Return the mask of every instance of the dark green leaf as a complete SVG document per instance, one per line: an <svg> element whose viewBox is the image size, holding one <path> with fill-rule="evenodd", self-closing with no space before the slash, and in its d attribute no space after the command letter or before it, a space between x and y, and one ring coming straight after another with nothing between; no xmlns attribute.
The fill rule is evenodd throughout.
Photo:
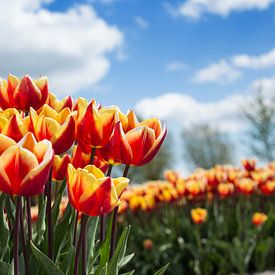
<svg viewBox="0 0 275 275"><path fill-rule="evenodd" d="M37 261L41 266L46 273L46 274L51 275L53 274L58 275L64 275L64 274L55 264L55 263L44 254L31 242L30 241L30 246L33 253Z"/></svg>
<svg viewBox="0 0 275 275"><path fill-rule="evenodd" d="M161 275L165 274L165 273L169 266L169 263L167 264L156 272L155 271L154 275Z"/></svg>

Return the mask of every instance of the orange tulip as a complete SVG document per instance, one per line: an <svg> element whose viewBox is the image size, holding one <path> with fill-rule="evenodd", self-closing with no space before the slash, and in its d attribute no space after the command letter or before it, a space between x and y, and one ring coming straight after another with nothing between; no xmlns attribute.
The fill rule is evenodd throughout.
<svg viewBox="0 0 275 275"><path fill-rule="evenodd" d="M164 173L164 178L168 181L174 184L176 184L177 181L180 177L178 172L171 170L166 170Z"/></svg>
<svg viewBox="0 0 275 275"><path fill-rule="evenodd" d="M21 79L11 95L13 105L20 110L24 111L25 112L29 112L30 108L31 107L35 109L36 110L40 108L46 101L48 97L48 81L46 77L41 77L37 80L33 80L27 75Z"/></svg>
<svg viewBox="0 0 275 275"><path fill-rule="evenodd" d="M0 107L4 110L8 108L14 107L12 103L12 95L15 89L19 82L19 79L16 77L10 74L8 77L7 81L2 79L0 79Z"/></svg>
<svg viewBox="0 0 275 275"><path fill-rule="evenodd" d="M91 153L86 153L82 151L81 147L77 145L78 146L74 146L72 155L71 160L71 162L75 168L83 168L86 166L90 164ZM97 167L103 172L106 172L108 168L108 165L104 162L100 160L97 156L95 156L93 165L94 164Z"/></svg>
<svg viewBox="0 0 275 275"><path fill-rule="evenodd" d="M141 166L146 164L152 160L158 152L164 140L167 133L167 129L165 126L162 128L159 120L154 118L142 121L144 122L139 123L137 127L132 129L125 134L122 134L121 140L123 140L123 144L129 144L129 146L125 152L125 153L121 155L122 162L128 165Z"/></svg>
<svg viewBox="0 0 275 275"><path fill-rule="evenodd" d="M22 116L18 113L13 114L9 119L4 116L0 113L0 128L1 134L3 134L13 139L17 142L22 139L22 138L29 130L29 126L30 122L29 117L22 118ZM3 112L5 112L11 109L7 109Z"/></svg>
<svg viewBox="0 0 275 275"><path fill-rule="evenodd" d="M248 178L242 178L244 179L239 179L236 184L237 190L242 193L248 195L252 194L255 191L256 187L256 183L252 180Z"/></svg>
<svg viewBox="0 0 275 275"><path fill-rule="evenodd" d="M224 198L229 196L234 193L234 184L230 183L220 183L218 186L218 192L220 196Z"/></svg>
<svg viewBox="0 0 275 275"><path fill-rule="evenodd" d="M22 113L21 115L18 110L14 108L9 108L2 111L0 111L0 132L5 135L10 137L16 141L18 141L29 131L29 127L30 123L29 117L22 117Z"/></svg>
<svg viewBox="0 0 275 275"><path fill-rule="evenodd" d="M51 143L49 141L45 140L37 142L33 134L29 132L17 143L10 138L0 134L0 191L13 195L32 196L37 195L43 192L45 183L48 179L53 159L53 152Z"/></svg>
<svg viewBox="0 0 275 275"><path fill-rule="evenodd" d="M66 154L61 157L59 155L55 155L54 158L53 162L52 179L56 181L63 181L66 176L67 169L68 165L70 162L70 156L67 154Z"/></svg>
<svg viewBox="0 0 275 275"><path fill-rule="evenodd" d="M72 206L80 212L84 213L89 216L97 216L105 214L111 212L114 208L120 204L120 197L123 192L127 186L130 181L126 178L117 178L113 179L109 177L105 177L104 173L93 165L89 165L82 169L81 168L75 169L72 164L69 164L67 172L67 185L69 200Z"/></svg>
<svg viewBox="0 0 275 275"><path fill-rule="evenodd" d="M115 124L113 132L108 142L104 147L99 149L97 153L101 159L110 165L116 165L122 163L123 161L130 162L132 158L131 149L131 148L126 139L123 130L121 122L120 121Z"/></svg>
<svg viewBox="0 0 275 275"><path fill-rule="evenodd" d="M264 195L270 195L274 193L275 191L275 180L271 181L269 181L265 183L260 185L259 188Z"/></svg>
<svg viewBox="0 0 275 275"><path fill-rule="evenodd" d="M196 224L200 224L204 222L205 222L205 221L207 217L207 210L205 209L200 208L196 208L191 210L191 217L194 223Z"/></svg>
<svg viewBox="0 0 275 275"><path fill-rule="evenodd" d="M61 112L63 109L68 108L71 110L73 105L73 101L71 97L69 96L66 97L61 100L58 100L54 94L50 92L48 96L47 103L48 105L56 111L59 112Z"/></svg>
<svg viewBox="0 0 275 275"><path fill-rule="evenodd" d="M266 214L260 212L256 212L255 214L254 212L252 219L252 223L256 226L261 226L268 218Z"/></svg>
<svg viewBox="0 0 275 275"><path fill-rule="evenodd" d="M30 110L30 114L31 126L35 135L38 140L47 139L52 142L55 154L61 154L67 151L71 147L74 142L75 138L75 126L74 113L70 112L69 108L65 108L59 113L46 104L40 109L38 114L32 107Z"/></svg>
<svg viewBox="0 0 275 275"><path fill-rule="evenodd" d="M77 139L79 144L86 153L90 152L92 148L101 148L105 146L108 142L112 134L115 122L124 116L120 111L121 114L118 113L118 108L114 106L109 107L105 107L98 109L94 100L89 103L84 113L81 107L78 112L77 127ZM126 118L122 120L127 120Z"/></svg>

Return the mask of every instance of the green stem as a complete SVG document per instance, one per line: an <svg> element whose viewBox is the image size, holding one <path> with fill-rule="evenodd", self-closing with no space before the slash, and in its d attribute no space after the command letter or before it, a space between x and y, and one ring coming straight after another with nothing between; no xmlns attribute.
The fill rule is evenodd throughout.
<svg viewBox="0 0 275 275"><path fill-rule="evenodd" d="M29 269L29 263L28 261L29 257L28 255L26 241L25 232L23 218L23 211L22 206L21 204L20 211L20 227L22 242L23 255L24 259L25 269L25 274L28 275L30 274Z"/></svg>
<svg viewBox="0 0 275 275"><path fill-rule="evenodd" d="M110 249L110 253L109 258L111 259L114 253L115 249L116 238L117 224L117 220L118 208L120 207L116 206L113 212L112 226L111 237ZM130 166L128 165L126 165L123 173L123 177L127 177L129 170Z"/></svg>
<svg viewBox="0 0 275 275"><path fill-rule="evenodd" d="M16 211L14 229L14 235L13 239L14 245L13 249L14 263L14 275L19 275L19 236L20 218L20 210L22 207L21 197L19 196L17 197L16 206Z"/></svg>

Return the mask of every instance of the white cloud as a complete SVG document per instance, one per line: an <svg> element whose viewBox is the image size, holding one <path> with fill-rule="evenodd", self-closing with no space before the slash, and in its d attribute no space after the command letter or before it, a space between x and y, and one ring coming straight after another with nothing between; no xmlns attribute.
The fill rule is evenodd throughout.
<svg viewBox="0 0 275 275"><path fill-rule="evenodd" d="M110 62L107 57L107 54L119 49L123 44L123 35L117 27L110 25L97 15L92 7L88 5L76 5L64 12L54 12L48 10L42 5L50 0L27 0L23 1L19 0L2 0L0 12L0 56L1 64L0 75L5 76L10 72L15 74L22 75L28 73L35 77L41 74L48 75L50 80L50 86L53 91L60 94L74 93L82 89L91 87L105 76L110 66Z"/></svg>
<svg viewBox="0 0 275 275"><path fill-rule="evenodd" d="M209 102L201 102L188 95L181 93L168 93L155 97L151 97L145 98L136 104L135 110L145 117L157 116L166 122L171 130L179 131L184 127L189 127L195 124L209 123L213 126L227 133L237 133L247 128L245 121L241 119L242 113L242 107L250 101L255 93L260 87L268 101L271 98L275 97L275 75L273 76L254 80L248 87L246 93L242 94L234 94L217 101Z"/></svg>
<svg viewBox="0 0 275 275"><path fill-rule="evenodd" d="M272 4L275 2L275 0L186 0L179 6L178 10L179 14L186 17L197 18L201 17L205 13L215 14L222 16L226 16L233 12L238 12L255 9L259 10L263 10L268 8Z"/></svg>
<svg viewBox="0 0 275 275"><path fill-rule="evenodd" d="M242 75L242 70L247 69L252 69L257 70L262 69L266 69L271 67L275 67L275 47L269 51L260 55L254 55L241 54L233 56L227 59L223 59L217 62L218 63L213 63L199 70L195 73L194 80L196 82L202 83L207 82L232 82L238 79Z"/></svg>
<svg viewBox="0 0 275 275"><path fill-rule="evenodd" d="M144 19L144 18L140 16L136 16L134 19L135 22L139 28L143 29L147 29L149 26L149 25L148 21Z"/></svg>
<svg viewBox="0 0 275 275"><path fill-rule="evenodd" d="M223 60L222 60L217 63L210 64L210 65L206 67L201 69L196 73L194 77L194 81L199 83L206 82L220 82L224 83L227 82L232 82L241 77L241 72L233 68L227 61Z"/></svg>
<svg viewBox="0 0 275 275"><path fill-rule="evenodd" d="M257 69L269 68L270 67L275 66L275 48L270 51L261 55L257 56L253 56L244 54L234 56L232 59L232 65L233 65L240 68Z"/></svg>
<svg viewBox="0 0 275 275"><path fill-rule="evenodd" d="M210 103L200 102L188 95L176 93L169 93L153 98L146 98L140 101L136 106L136 111L144 115L144 117L157 116L166 121L171 128L182 129L182 127L188 127L194 124L210 123L215 127L227 132L235 132L240 130L243 128L243 124L239 118L240 113L239 112L240 107L244 99L242 96L238 95L231 96L219 101Z"/></svg>
<svg viewBox="0 0 275 275"><path fill-rule="evenodd" d="M173 61L169 63L165 66L165 71L168 72L176 72L181 71L187 67L187 64L181 61L177 60Z"/></svg>
<svg viewBox="0 0 275 275"><path fill-rule="evenodd" d="M269 77L258 79L252 82L251 87L251 89L256 90L262 90L267 98L275 98L275 76L271 77Z"/></svg>

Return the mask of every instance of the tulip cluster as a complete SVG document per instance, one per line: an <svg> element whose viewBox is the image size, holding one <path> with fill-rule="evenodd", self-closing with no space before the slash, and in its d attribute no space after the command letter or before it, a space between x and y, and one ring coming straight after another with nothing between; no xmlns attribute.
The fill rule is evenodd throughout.
<svg viewBox="0 0 275 275"><path fill-rule="evenodd" d="M100 106L94 99L89 102L83 98L78 98L75 102L69 95L60 101L50 91L47 78L33 79L26 74L22 79L10 74L7 79L0 79L0 191L9 195L13 203L16 199L16 214L14 226L14 273L19 275L19 260L18 256L19 246L19 229L24 230L24 217L25 213L22 209L22 196L26 202L29 240L32 240L31 220L42 213L31 213L31 201L37 200L36 196L40 196L39 200L47 198L46 202L48 257L54 259L53 245L54 241L52 219L53 205L57 200L53 197L52 186L58 192L63 191L62 182L66 183L68 196L70 205L76 210L74 237L75 245L79 218L81 216L81 227L76 250L74 274L78 274L78 261L81 248L85 251L86 241L86 227L89 216L101 216L104 222L104 215L117 210L121 202L120 198L130 181L126 177L130 166L141 166L146 164L154 158L165 138L167 130L156 117L142 121L138 120L133 110L125 114L116 106ZM112 178L111 174L112 166L125 164L125 171L122 177ZM114 251L116 214L114 212L112 239L110 254L110 258ZM86 274L86 256L82 255L83 274ZM25 273L29 274L28 260L25 256ZM103 222L100 229L104 234L105 226ZM12 222L7 215L8 223ZM103 174L108 170L107 175Z"/></svg>
<svg viewBox="0 0 275 275"><path fill-rule="evenodd" d="M217 166L209 170L198 169L192 174L185 178L181 177L179 173L171 170L165 172L165 181L153 181L147 182L141 185L133 185L127 189L122 196L122 203L120 207L120 214L128 210L135 211L140 210L145 211L149 211L160 208L164 204L171 203L179 205L189 203L206 201L211 202L214 198L225 199L239 195L248 196L255 195L270 196L275 193L275 163L271 163L263 167L257 168L255 160L243 160L243 168L228 166Z"/></svg>

